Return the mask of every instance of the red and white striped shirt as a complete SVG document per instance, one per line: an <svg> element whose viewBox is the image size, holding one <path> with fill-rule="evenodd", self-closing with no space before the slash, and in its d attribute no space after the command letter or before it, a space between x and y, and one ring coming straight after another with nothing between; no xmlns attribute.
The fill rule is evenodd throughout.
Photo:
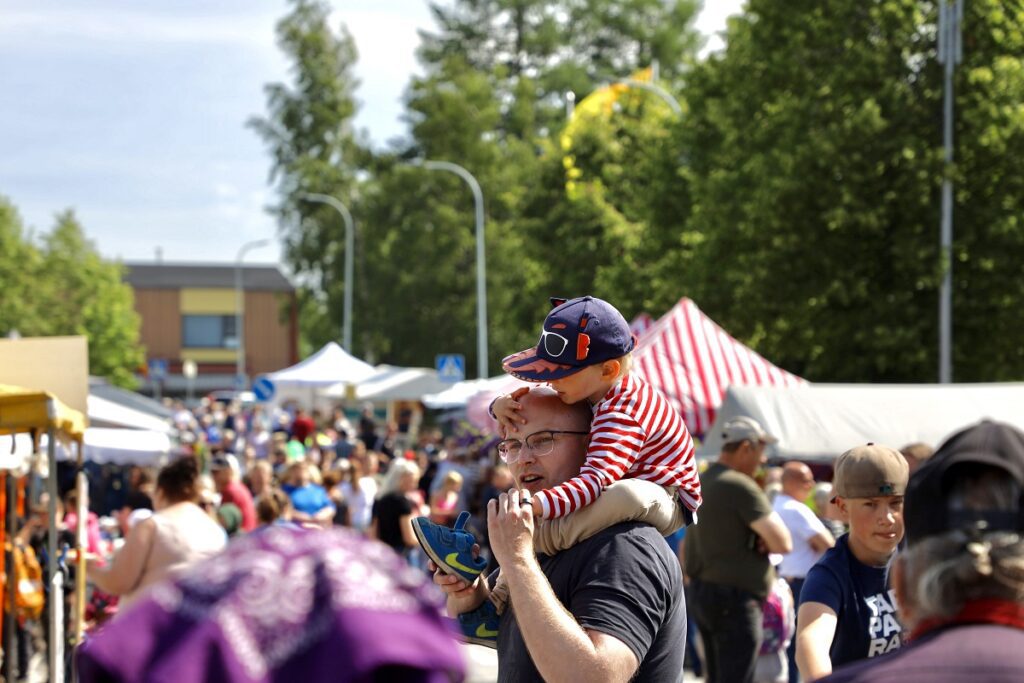
<svg viewBox="0 0 1024 683"><path fill-rule="evenodd" d="M595 406L587 455L579 475L555 487L541 491L536 496L542 507L542 518L549 519L561 517L593 502L609 484L622 479L639 478L664 486L678 486L678 494L691 511L696 511L701 502L701 489L697 471L693 441L681 417L662 394L638 378L627 375L607 393L603 400Z"/></svg>

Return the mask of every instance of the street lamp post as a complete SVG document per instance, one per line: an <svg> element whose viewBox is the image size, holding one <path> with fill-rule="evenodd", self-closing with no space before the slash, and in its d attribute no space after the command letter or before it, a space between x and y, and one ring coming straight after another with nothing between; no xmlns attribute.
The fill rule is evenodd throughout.
<svg viewBox="0 0 1024 683"><path fill-rule="evenodd" d="M940 290L939 321L939 382L944 384L952 382L952 270L953 264L952 251L953 229L952 205L953 199L952 175L953 159L953 120L954 114L953 91L953 79L956 66L962 59L961 23L963 16L963 0L942 0L939 7L938 60L944 66L944 119L943 123L944 153L944 168L941 201L940 252L943 274Z"/></svg>
<svg viewBox="0 0 1024 683"><path fill-rule="evenodd" d="M248 242L242 245L238 252L235 267L236 315L236 338L237 342L236 379L236 390L243 391L247 385L247 378L245 372L245 353L243 312L244 304L244 299L242 273L242 267L244 256L248 251L271 244L271 239L261 239Z"/></svg>
<svg viewBox="0 0 1024 683"><path fill-rule="evenodd" d="M424 160L414 163L430 170L440 170L456 174L468 184L473 194L475 203L476 252L477 279L478 355L478 377L482 379L487 378L487 346L486 275L485 253L484 212L482 191L476 179L464 168L451 162L443 161Z"/></svg>
<svg viewBox="0 0 1024 683"><path fill-rule="evenodd" d="M347 352L352 353L352 306L354 267L354 221L347 207L340 201L332 196L316 193L304 193L299 196L308 201L329 205L340 213L345 225L344 285L343 306L343 323L342 346Z"/></svg>

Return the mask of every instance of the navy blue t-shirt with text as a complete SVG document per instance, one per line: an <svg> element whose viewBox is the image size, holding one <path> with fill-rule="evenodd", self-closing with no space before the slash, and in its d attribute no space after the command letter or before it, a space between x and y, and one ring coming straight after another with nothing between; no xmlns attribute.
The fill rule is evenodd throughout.
<svg viewBox="0 0 1024 683"><path fill-rule="evenodd" d="M847 533L838 539L834 548L830 549L809 571L799 597L799 603L816 602L830 607L837 615L836 631L830 650L830 657L833 668L849 662L877 656L899 648L902 641L902 627L898 621L893 593L887 586L887 569L883 567L871 567L860 562L849 549Z"/></svg>

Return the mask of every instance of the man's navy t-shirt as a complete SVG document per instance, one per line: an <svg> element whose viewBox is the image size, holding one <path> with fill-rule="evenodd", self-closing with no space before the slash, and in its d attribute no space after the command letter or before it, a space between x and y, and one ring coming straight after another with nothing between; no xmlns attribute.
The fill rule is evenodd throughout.
<svg viewBox="0 0 1024 683"><path fill-rule="evenodd" d="M834 548L827 551L808 573L799 598L799 603L816 602L830 607L837 615L836 631L830 650L830 657L833 668L846 663L877 656L899 648L902 638L902 627L897 620L895 601L892 591L887 588L887 569L865 565L858 560L849 549L848 540L849 534L845 534L838 539Z"/></svg>
<svg viewBox="0 0 1024 683"><path fill-rule="evenodd" d="M632 681L672 682L682 680L686 616L679 563L664 540L652 526L634 523L626 523L613 526L553 556L538 555L539 563L557 598L584 628L610 635L625 643L634 653L641 665ZM512 595L512 607L501 616L498 644L499 682L538 681L542 679L531 658L514 615L517 596Z"/></svg>

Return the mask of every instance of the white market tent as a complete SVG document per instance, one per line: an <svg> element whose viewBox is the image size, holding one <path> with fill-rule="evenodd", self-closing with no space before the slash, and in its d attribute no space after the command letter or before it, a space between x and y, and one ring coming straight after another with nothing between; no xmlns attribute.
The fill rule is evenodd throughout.
<svg viewBox="0 0 1024 683"><path fill-rule="evenodd" d="M986 418L1006 422L1024 430L1024 383L915 385L815 384L792 387L745 386L733 385L728 388L715 420L698 449L700 457L716 457L722 444L722 426L730 419L743 415L753 417L780 440L769 452L770 457L828 462L849 448L870 442L880 443L898 448L913 442L922 442L937 447L949 436L964 427Z"/></svg>
<svg viewBox="0 0 1024 683"><path fill-rule="evenodd" d="M483 379L472 379L450 384L440 392L424 396L423 401L428 408L435 409L453 409L466 407L469 400L480 392L489 392L494 394L512 378L507 375L500 375L495 377Z"/></svg>
<svg viewBox="0 0 1024 683"><path fill-rule="evenodd" d="M166 433L148 430L89 427L85 430L83 440L83 457L85 461L104 464L156 466L173 450L170 438ZM0 436L0 462L12 467L29 462L32 454L32 440L26 433L13 436ZM65 461L73 457L64 443L58 441L56 445L56 460ZM46 452L47 440L44 435L40 440L39 452Z"/></svg>
<svg viewBox="0 0 1024 683"><path fill-rule="evenodd" d="M356 399L363 401L386 402L397 401L420 401L427 395L442 391L452 385L439 379L436 370L427 368L412 368L383 365L377 368L377 373L357 384L356 391ZM348 383L343 382L334 385L324 391L325 396L337 398L346 396Z"/></svg>
<svg viewBox="0 0 1024 683"><path fill-rule="evenodd" d="M279 388L290 386L313 387L328 387L339 382L358 384L375 374L376 370L369 364L347 353L336 342L329 342L321 349L302 361L292 366L266 375Z"/></svg>
<svg viewBox="0 0 1024 683"><path fill-rule="evenodd" d="M169 420L159 418L149 413L126 406L90 393L87 398L87 411L90 427L142 430L165 434L170 434L172 430Z"/></svg>
<svg viewBox="0 0 1024 683"><path fill-rule="evenodd" d="M98 396L90 392L87 397L87 413L90 426L84 430L82 439L84 460L102 464L119 464L157 465L172 449L171 436L173 429L168 421L141 410ZM28 434L17 434L11 444L11 436L0 437L0 453L5 454L4 462L14 464L27 462L32 454L32 443ZM57 460L66 460L71 457L66 445L58 441L56 448ZM44 435L40 443L40 452L46 452L46 439Z"/></svg>
<svg viewBox="0 0 1024 683"><path fill-rule="evenodd" d="M346 352L336 342L329 342L323 348L297 364L264 376L273 382L275 390L272 402L278 404L293 401L311 406L317 402L317 393L338 384L359 384L376 374L374 367Z"/></svg>

